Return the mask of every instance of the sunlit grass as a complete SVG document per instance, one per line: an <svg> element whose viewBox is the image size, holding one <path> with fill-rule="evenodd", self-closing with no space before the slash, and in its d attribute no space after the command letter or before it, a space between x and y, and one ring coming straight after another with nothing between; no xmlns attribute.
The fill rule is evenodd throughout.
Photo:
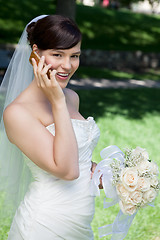
<svg viewBox="0 0 160 240"><path fill-rule="evenodd" d="M94 152L93 161L100 162L100 151L105 147L111 145L117 145L122 151L126 147L133 147L139 146L147 149L151 159L155 161L160 168L159 150L160 134L159 130L160 120L160 109L157 105L160 100L160 89L139 89L135 90L82 90L78 92L80 96L82 105L81 112L85 114L86 118L89 115L93 115L101 131L101 136L98 144ZM156 237L160 236L160 231L159 227L160 223L160 213L158 210L160 206L160 194L156 199L154 208L149 206L145 209L141 209L136 216L125 240L143 240L141 239L149 240L156 239ZM113 222L119 210L118 204L115 206L108 209L103 209L103 201L105 196L102 189L101 191L101 196L96 198L96 210L94 219L92 225L95 236L95 240L98 240L98 227L108 224ZM109 240L110 236L101 239ZM135 231L136 233L136 239L135 236Z"/></svg>
<svg viewBox="0 0 160 240"><path fill-rule="evenodd" d="M74 77L77 78L89 78L108 79L125 80L129 79L144 80L152 80L159 81L160 79L160 72L159 70L147 69L147 70L142 72L138 72L131 70L127 72L127 69L126 72L121 71L111 70L106 68L88 67L81 66L77 71Z"/></svg>
<svg viewBox="0 0 160 240"><path fill-rule="evenodd" d="M107 89L105 90L81 90L77 91L80 96L81 105L80 110L84 117L93 116L95 119L101 131L101 137L93 155L93 160L97 162L101 161L99 152L105 147L111 145L117 145L122 151L126 147L134 147L139 146L147 149L151 159L155 161L160 169L160 155L159 151L160 133L159 129L160 123L160 89L124 89L119 90ZM158 210L160 206L160 194L156 199L154 208L149 206L145 209L141 209L136 216L125 240L131 240L135 239L135 231L136 233L136 240L155 240L160 234L160 211ZM102 189L101 196L96 198L96 210L94 219L92 225L95 237L95 240L98 240L98 227L108 224L113 222L119 210L119 206L117 205L108 209L103 209L103 204L104 194ZM0 240L7 240L6 235L9 228L6 221L4 228L0 229L1 233ZM111 237L106 237L101 239L109 240Z"/></svg>
<svg viewBox="0 0 160 240"><path fill-rule="evenodd" d="M157 15L148 15L136 13L132 13L131 11L123 10L116 11L108 9L96 8L80 6L77 9L77 20L79 25L81 29L84 34L82 47L86 48L97 49L97 48L101 49L124 50L136 50L140 49L144 51L156 51L158 48L159 50L157 38L159 34L159 21L160 17ZM86 30L86 21L87 23L91 22L92 23L89 27L88 36ZM88 37L92 31L92 38ZM80 13L83 9L83 14ZM95 37L93 37L95 33Z"/></svg>

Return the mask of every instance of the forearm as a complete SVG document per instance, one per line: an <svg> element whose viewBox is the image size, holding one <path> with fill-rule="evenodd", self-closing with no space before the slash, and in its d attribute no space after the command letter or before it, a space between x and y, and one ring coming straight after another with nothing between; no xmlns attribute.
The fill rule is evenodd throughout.
<svg viewBox="0 0 160 240"><path fill-rule="evenodd" d="M77 178L79 174L78 155L78 150L77 143L74 131L72 125L71 121L66 104L65 100L60 102L60 104L56 105L52 105L52 111L54 116L55 128L55 134L53 147L54 161L57 169L57 173L58 173L60 177L68 179Z"/></svg>

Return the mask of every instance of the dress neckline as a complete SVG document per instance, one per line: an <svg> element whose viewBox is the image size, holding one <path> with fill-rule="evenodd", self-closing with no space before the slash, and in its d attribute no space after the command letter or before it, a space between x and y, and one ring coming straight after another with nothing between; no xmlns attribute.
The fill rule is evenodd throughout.
<svg viewBox="0 0 160 240"><path fill-rule="evenodd" d="M78 122L87 123L91 121L92 120L93 122L94 118L90 116L86 119L77 119L71 118L71 121L74 122ZM51 126L55 124L53 123L50 124L45 127L47 128Z"/></svg>

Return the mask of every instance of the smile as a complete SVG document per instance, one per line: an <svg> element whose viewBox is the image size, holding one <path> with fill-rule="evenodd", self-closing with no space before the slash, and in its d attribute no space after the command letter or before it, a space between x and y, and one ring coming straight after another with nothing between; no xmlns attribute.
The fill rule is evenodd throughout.
<svg viewBox="0 0 160 240"><path fill-rule="evenodd" d="M58 73L56 74L62 77L68 77L69 75L69 73Z"/></svg>

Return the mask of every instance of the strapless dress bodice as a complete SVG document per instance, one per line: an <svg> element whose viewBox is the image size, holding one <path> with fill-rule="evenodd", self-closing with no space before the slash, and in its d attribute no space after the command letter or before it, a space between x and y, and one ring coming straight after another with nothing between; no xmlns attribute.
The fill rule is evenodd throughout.
<svg viewBox="0 0 160 240"><path fill-rule="evenodd" d="M78 178L72 181L66 181L58 178L40 168L24 155L25 160L33 175L33 180L24 198L16 212L11 229L8 240L53 240L94 240L91 224L94 214L95 207L94 202L94 197L90 195L91 173L91 167L92 153L98 141L100 133L97 125L92 117L90 117L86 120L71 119L78 145L79 157L79 166L80 174ZM51 134L55 135L55 128L54 123L46 127ZM63 145L62 150L63 152Z"/></svg>
<svg viewBox="0 0 160 240"><path fill-rule="evenodd" d="M93 118L94 117L89 117L85 120L71 119L73 127L76 137L78 145L79 159L79 165L81 175L85 170L90 169L91 165L92 153L94 149L97 144L99 137L100 134L99 129ZM25 156L24 155L27 164L31 171L33 176L36 180L46 181L48 179L46 178L58 179L49 173L43 170L36 165ZM46 127L51 134L55 136L55 127L54 123ZM63 150L63 145L62 147L62 152Z"/></svg>

